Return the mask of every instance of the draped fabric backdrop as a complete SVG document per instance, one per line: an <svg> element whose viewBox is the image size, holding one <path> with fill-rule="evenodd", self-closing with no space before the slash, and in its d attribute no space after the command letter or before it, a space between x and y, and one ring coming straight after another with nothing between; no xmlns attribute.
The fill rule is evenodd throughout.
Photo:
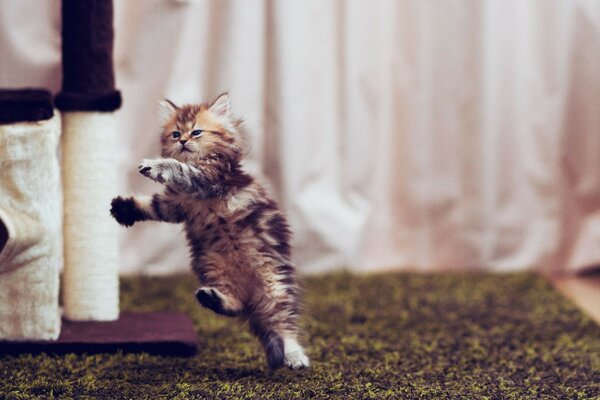
<svg viewBox="0 0 600 400"><path fill-rule="evenodd" d="M205 101L228 89L234 111L244 117L253 144L247 165L252 171L266 175L289 217L295 234L295 255L300 271L316 272L345 267L363 271L390 268L429 270L460 268L498 270L530 268L571 271L600 264L600 0L396 1L235 1L115 0L117 81L125 100L119 115L121 194L150 193L161 188L136 173L139 160L159 154L157 103L163 95L177 103ZM57 91L60 86L59 1L11 0L0 4L0 86L44 86ZM122 272L170 272L187 268L187 252L180 226L145 222L122 232Z"/></svg>

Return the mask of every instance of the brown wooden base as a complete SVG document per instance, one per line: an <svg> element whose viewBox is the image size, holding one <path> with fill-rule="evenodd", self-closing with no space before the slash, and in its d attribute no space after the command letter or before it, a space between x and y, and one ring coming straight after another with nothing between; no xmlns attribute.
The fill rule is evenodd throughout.
<svg viewBox="0 0 600 400"><path fill-rule="evenodd" d="M43 352L56 354L79 353L113 353L119 351L126 353L134 353L145 352L157 355L188 357L195 355L197 351L197 336L190 318L186 314L167 312L155 312L151 313L122 313L117 321L104 322L88 321L87 322L63 320L60 338L55 341L0 341L0 354L39 353Z"/></svg>

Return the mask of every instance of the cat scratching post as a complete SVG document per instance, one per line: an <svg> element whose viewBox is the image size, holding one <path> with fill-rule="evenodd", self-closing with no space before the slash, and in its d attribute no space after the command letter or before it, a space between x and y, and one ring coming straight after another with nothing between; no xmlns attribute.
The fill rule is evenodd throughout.
<svg viewBox="0 0 600 400"><path fill-rule="evenodd" d="M116 136L115 117L114 113L121 105L120 93L115 88L112 54L113 47L112 0L62 0L62 30L63 80L62 91L56 96L56 106L62 111L63 131L62 147L63 155L63 166L65 266L63 275L64 311L66 319L75 320L111 321L119 318L118 257L117 226L109 217L108 208L113 196L117 191L117 172L116 154L121 142Z"/></svg>
<svg viewBox="0 0 600 400"><path fill-rule="evenodd" d="M56 340L60 332L60 319L58 303L59 283L59 270L62 264L62 223L59 164L57 155L60 133L59 117L54 115L50 92L41 90L0 90L0 340L24 341L29 340Z"/></svg>

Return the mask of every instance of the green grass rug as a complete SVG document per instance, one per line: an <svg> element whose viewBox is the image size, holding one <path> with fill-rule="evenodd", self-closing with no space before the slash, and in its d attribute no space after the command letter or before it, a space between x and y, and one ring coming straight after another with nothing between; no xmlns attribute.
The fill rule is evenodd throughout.
<svg viewBox="0 0 600 400"><path fill-rule="evenodd" d="M195 279L190 276L163 278L128 278L122 281L122 308L131 311L179 310L191 314L197 328L200 345L199 355L191 359L168 358L139 354L6 356L0 358L0 399L56 398L147 399L229 398L244 399L522 399L600 399L600 328L537 276L528 274L504 275L451 275L386 274L362 276L337 274L306 280L304 327L308 335L308 351L312 364L309 370L296 372L283 369L272 373L268 371L259 345L243 328L227 318L217 316L197 306L194 296Z"/></svg>

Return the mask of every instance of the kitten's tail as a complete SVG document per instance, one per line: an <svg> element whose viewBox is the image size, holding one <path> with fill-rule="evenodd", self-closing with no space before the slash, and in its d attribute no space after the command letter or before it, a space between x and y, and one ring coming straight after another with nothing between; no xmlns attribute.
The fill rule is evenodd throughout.
<svg viewBox="0 0 600 400"><path fill-rule="evenodd" d="M263 344L267 358L268 363L269 367L273 370L282 367L284 362L284 345L283 338L278 334L272 331L262 335L261 340Z"/></svg>

